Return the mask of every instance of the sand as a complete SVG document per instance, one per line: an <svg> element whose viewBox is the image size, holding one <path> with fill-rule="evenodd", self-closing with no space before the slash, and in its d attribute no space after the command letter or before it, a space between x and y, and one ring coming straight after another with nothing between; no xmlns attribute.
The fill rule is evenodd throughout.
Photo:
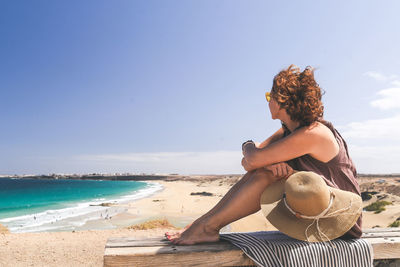
<svg viewBox="0 0 400 267"><path fill-rule="evenodd" d="M117 228L110 230L86 230L71 232L14 233L7 233L0 230L0 266L82 266L102 266L105 243L109 237L133 237L137 238L154 237L163 238L165 231L175 231L171 229L129 230L127 226L153 219L161 219L166 218L177 227L182 227L191 222L206 212L216 204L231 187L233 180L222 179L213 181L208 180L202 181L156 181L165 186L163 190L149 197L126 204L116 206L112 208L124 208L125 212L114 216L110 219L102 219L88 222L83 228L89 229L95 227L104 226ZM364 202L364 206L376 201L378 197L384 197L384 200L392 201L393 205L387 206L386 210L377 215L372 212L363 212L364 219L363 228L371 228L377 226L386 227L400 216L400 197L393 188L400 184L394 179L386 179L384 183L376 183L376 179L360 179L362 191L380 191L370 200ZM223 231L239 232L243 231L276 230L261 214L263 213L259 212L237 221L224 228ZM212 196L192 195L190 194L202 192L212 193ZM385 190L391 190L392 194L388 194Z"/></svg>
<svg viewBox="0 0 400 267"><path fill-rule="evenodd" d="M363 202L364 206L365 207L372 203L376 202L377 200L381 200L385 201L392 202L392 205L385 206L385 210L379 213L376 213L372 211L363 211L363 229L379 227L384 228L389 226L389 225L398 219L400 220L400 182L399 178L363 178L360 183L361 191L373 191L378 192L371 199Z"/></svg>

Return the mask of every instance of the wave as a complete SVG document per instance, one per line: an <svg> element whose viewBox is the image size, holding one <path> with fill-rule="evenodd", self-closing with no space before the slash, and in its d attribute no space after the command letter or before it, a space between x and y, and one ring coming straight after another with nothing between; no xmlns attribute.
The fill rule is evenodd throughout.
<svg viewBox="0 0 400 267"><path fill-rule="evenodd" d="M56 231L67 230L73 230L77 227L84 225L88 221L101 218L102 217L111 217L126 210L123 208L115 208L104 206L99 206L103 203L120 204L131 202L131 201L147 197L163 189L162 185L155 182L146 182L146 187L115 198L98 198L83 202L67 203L59 203L64 206L58 209L50 209L42 212L8 218L0 219L1 223L8 227L10 231L15 233L28 232Z"/></svg>

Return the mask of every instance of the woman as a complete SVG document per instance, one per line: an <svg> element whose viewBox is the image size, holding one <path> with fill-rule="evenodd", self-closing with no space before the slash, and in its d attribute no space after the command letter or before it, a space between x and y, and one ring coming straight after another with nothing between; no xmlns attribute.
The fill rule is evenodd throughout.
<svg viewBox="0 0 400 267"><path fill-rule="evenodd" d="M182 232L174 235L165 234L174 244L186 245L204 242L212 242L219 240L219 230L227 224L254 213L260 210L260 199L265 189L277 180L289 177L295 171L312 171L322 176L326 183L330 186L360 194L359 186L356 180L356 170L348 154L346 143L330 123L323 120L323 105L321 101L322 91L314 79L313 68L307 67L302 73L298 67L293 65L278 73L274 78L271 92L266 94L272 119L281 121L282 127L270 137L260 144L252 141L245 142L242 146L243 154L242 165L247 172L239 182L235 184L214 208L198 219ZM346 233L346 237L357 238L361 237L361 216L351 230Z"/></svg>

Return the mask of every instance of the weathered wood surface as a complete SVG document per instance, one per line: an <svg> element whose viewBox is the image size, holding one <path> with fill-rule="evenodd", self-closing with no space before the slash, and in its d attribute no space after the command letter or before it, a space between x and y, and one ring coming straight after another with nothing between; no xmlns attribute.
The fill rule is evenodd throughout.
<svg viewBox="0 0 400 267"><path fill-rule="evenodd" d="M141 240L126 237L124 238L112 238L108 239L105 250L104 263L104 267L125 266L247 266L254 265L254 262L250 259L240 250L227 241L223 241L186 246L176 246L172 244L167 240L161 238L157 238ZM374 259L400 259L400 230L391 228L375 229L368 229L364 231L363 238L367 240L372 246L374 251ZM286 237L278 231L270 233L272 238L284 238Z"/></svg>

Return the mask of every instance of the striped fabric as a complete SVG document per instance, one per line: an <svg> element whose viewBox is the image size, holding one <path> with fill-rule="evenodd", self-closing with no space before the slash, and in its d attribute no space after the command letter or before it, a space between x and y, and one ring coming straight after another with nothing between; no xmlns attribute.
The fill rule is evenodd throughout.
<svg viewBox="0 0 400 267"><path fill-rule="evenodd" d="M373 251L371 245L366 241L362 239L341 240L337 239L330 242L318 242L314 243L297 240L289 237L277 231L241 233L228 233L220 234L220 239L229 241L240 249L259 266L295 266L302 267L306 266L310 267L315 266L329 266L352 267L373 266Z"/></svg>

